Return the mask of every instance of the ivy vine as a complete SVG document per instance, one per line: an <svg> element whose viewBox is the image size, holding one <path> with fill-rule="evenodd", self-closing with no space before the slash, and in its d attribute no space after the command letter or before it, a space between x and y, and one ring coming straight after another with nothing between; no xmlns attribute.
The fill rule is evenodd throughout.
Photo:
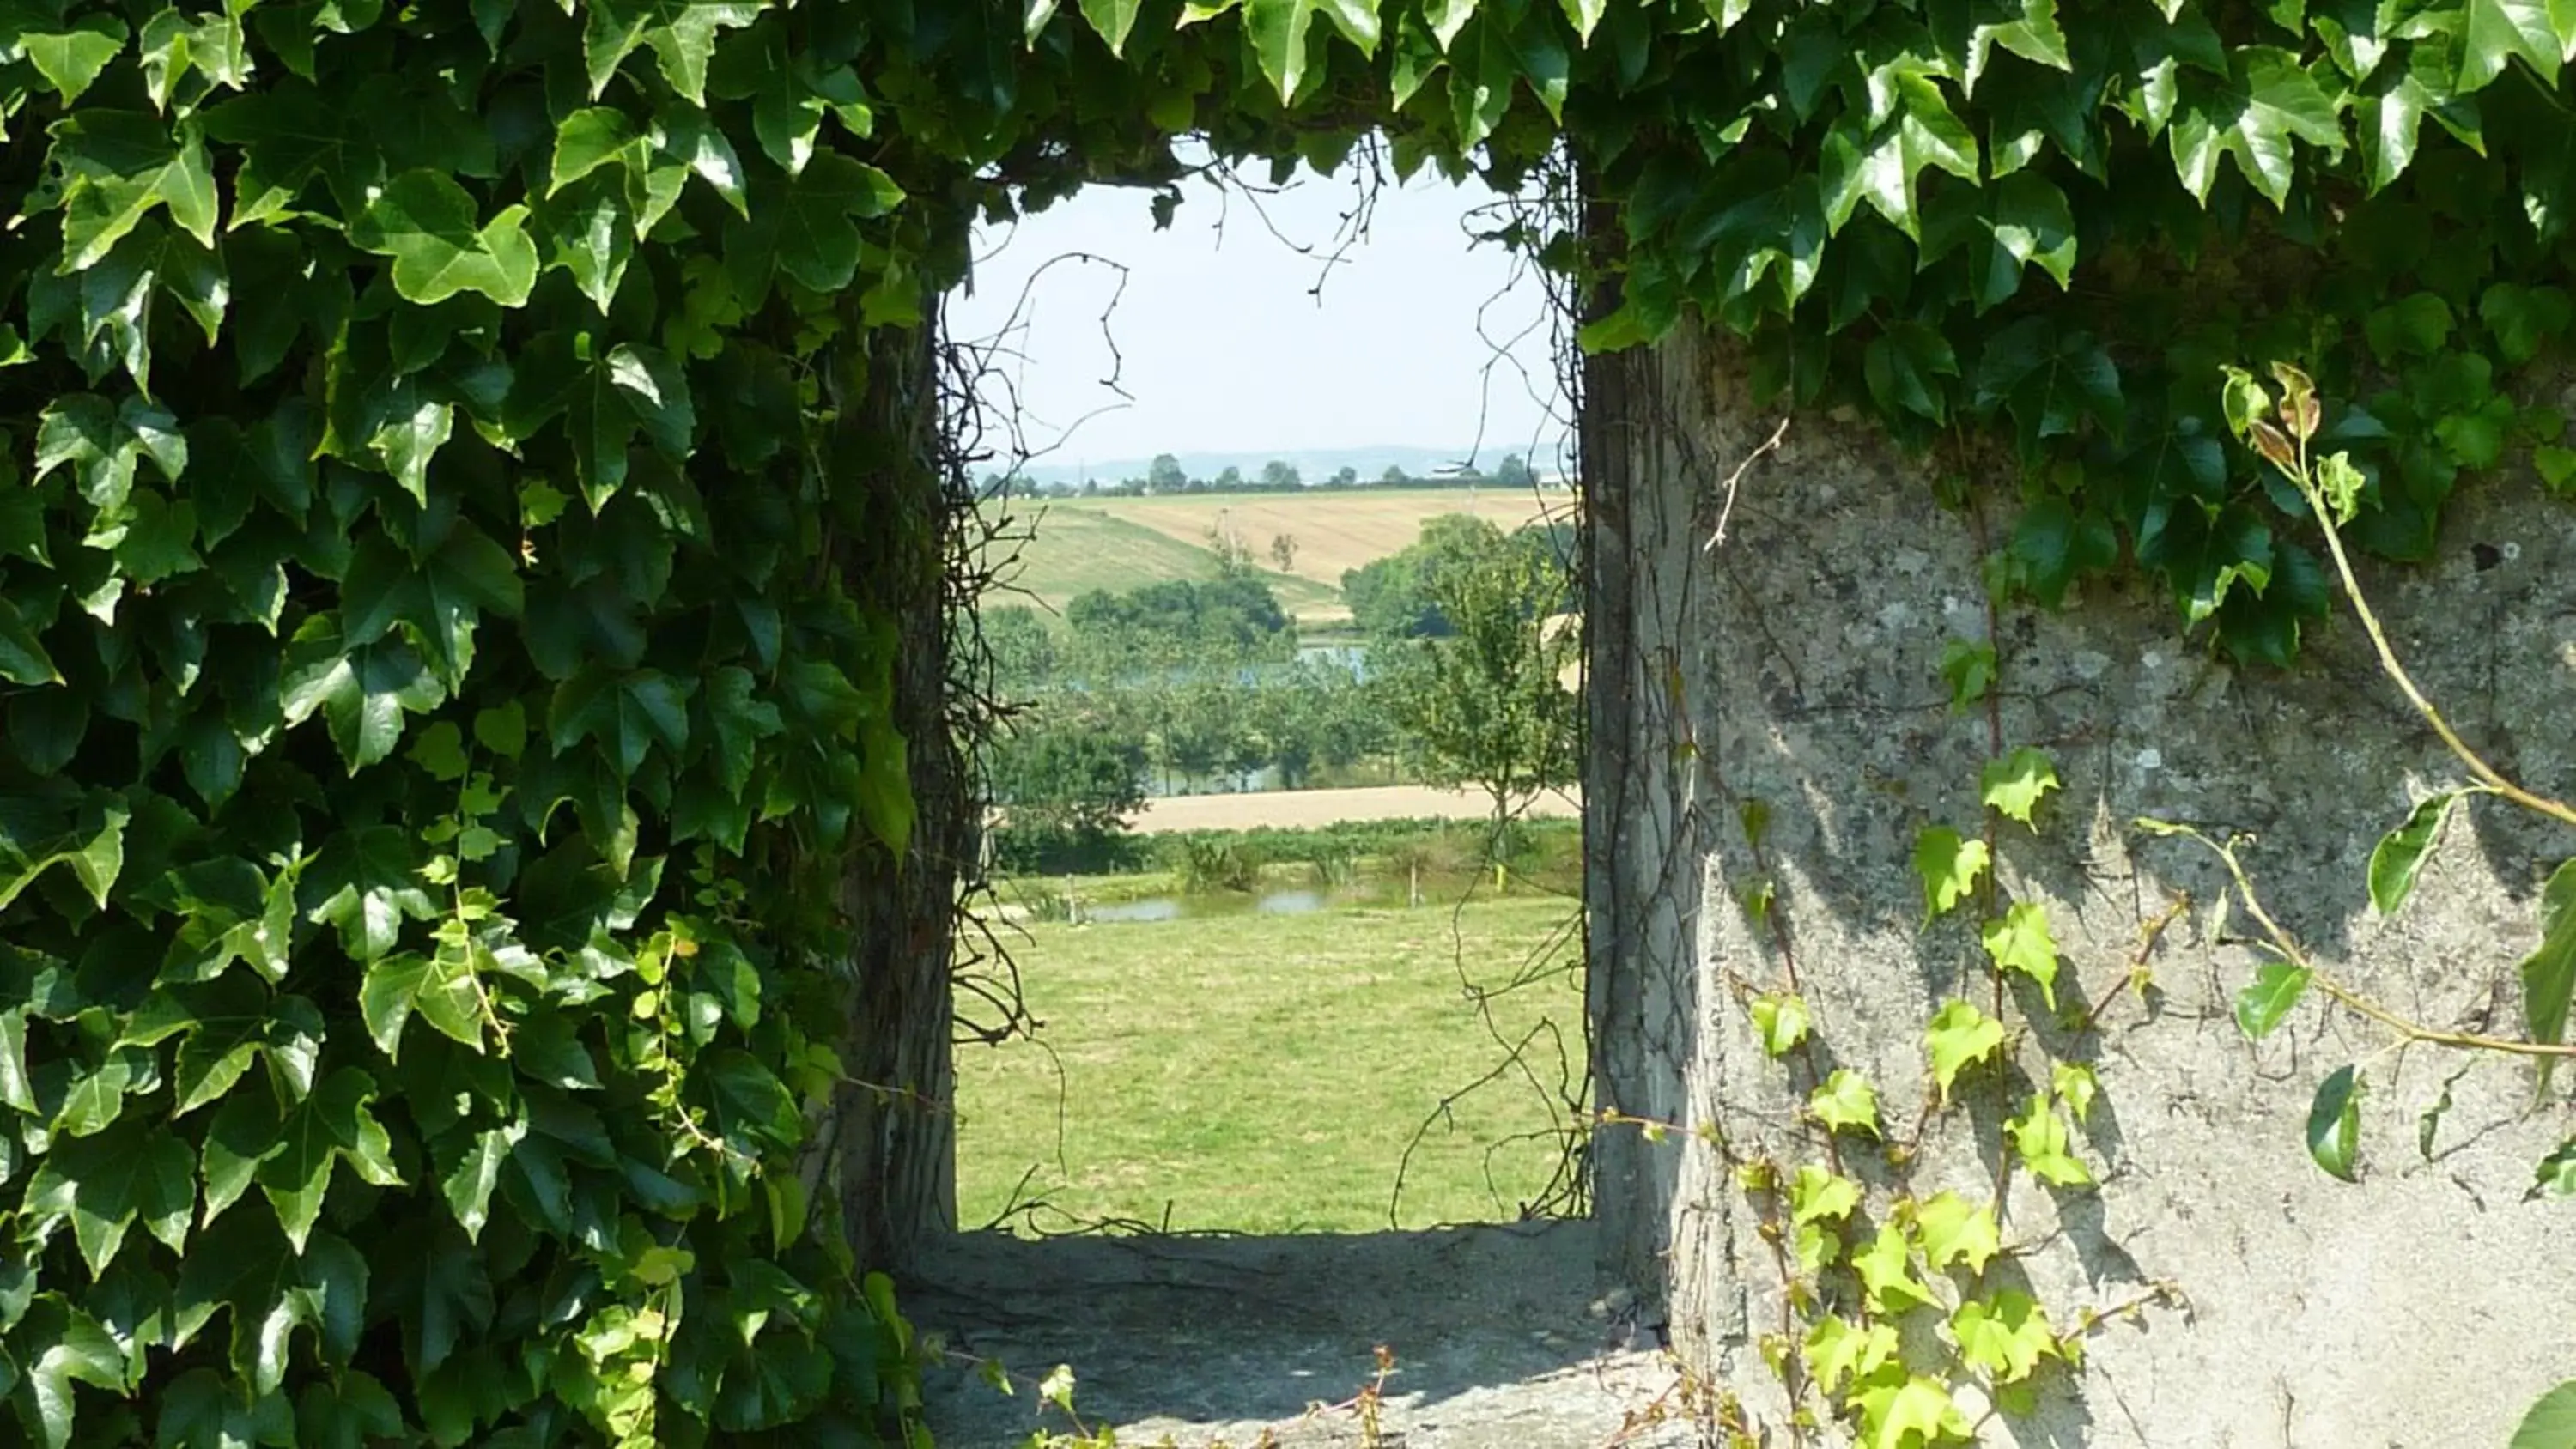
<svg viewBox="0 0 2576 1449"><path fill-rule="evenodd" d="M938 293L966 276L969 227L1103 180L1169 187L1189 135L1224 157L1334 169L1381 132L1398 167L1516 180L1567 157L1604 223L1587 235L1516 238L1601 299L1589 346L1648 344L1692 314L1749 336L1767 386L1858 403L1904 438L1992 429L2021 459L2001 582L2045 604L2125 559L2167 580L2184 621L2239 658L2282 664L2331 597L2296 490L2228 451L2217 361L2302 355L2350 408L2329 440L2357 470L2356 546L2420 558L2459 478L2528 452L2553 486L2576 484L2563 418L2516 400L2516 377L2567 333L2573 12L2527 0L2408 4L2119 0L2070 23L2055 0L569 0L556 6L456 0L4 0L0 42L0 1109L0 1399L37 1444L698 1442L715 1436L912 1435L912 1342L879 1283L855 1278L799 1165L810 1111L840 1083L837 880L856 853L904 853L915 811L892 707L906 519L888 481L932 464L869 400L904 393L881 339L931 326ZM2045 929L2005 913L1988 943L2001 967L2037 975ZM2056 1083L2014 1131L2040 1162L2075 1100ZM1968 1071L1986 1024L1955 1015L1941 1054ZM1816 1107L1848 1131L1870 1104L1846 1081ZM1941 862L1956 893L1979 889L1966 837Z"/></svg>

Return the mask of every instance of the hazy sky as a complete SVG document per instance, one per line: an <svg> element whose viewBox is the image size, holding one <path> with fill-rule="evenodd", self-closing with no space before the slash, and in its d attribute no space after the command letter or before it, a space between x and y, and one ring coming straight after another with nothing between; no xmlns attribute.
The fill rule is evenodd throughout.
<svg viewBox="0 0 2576 1449"><path fill-rule="evenodd" d="M1467 213L1493 198L1481 185L1454 187L1427 172L1408 188L1382 190L1365 237L1328 265L1357 194L1352 183L1302 176L1285 194L1220 193L1212 184L1191 185L1169 231L1153 230L1148 192L1100 186L981 240L975 291L951 302L950 325L958 339L1005 342L998 366L1017 393L1027 447L1061 446L1045 464L1145 458L1159 452L1259 452L1403 445L1478 449L1486 467L1508 452L1547 453L1562 437L1543 291L1497 243L1470 244ZM1089 253L1127 268L1079 260L1066 253Z"/></svg>

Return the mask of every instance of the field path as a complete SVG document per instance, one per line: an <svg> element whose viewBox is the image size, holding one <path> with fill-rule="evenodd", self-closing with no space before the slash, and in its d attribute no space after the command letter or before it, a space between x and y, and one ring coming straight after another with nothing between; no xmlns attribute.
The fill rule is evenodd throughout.
<svg viewBox="0 0 2576 1449"><path fill-rule="evenodd" d="M1150 800L1132 828L1144 834L1267 828L1309 828L1345 822L1399 819L1475 820L1490 813L1491 799L1480 791L1444 790L1418 786L1380 787L1181 796ZM1527 819L1576 818L1581 814L1580 796L1571 792L1550 792L1537 798L1524 813Z"/></svg>

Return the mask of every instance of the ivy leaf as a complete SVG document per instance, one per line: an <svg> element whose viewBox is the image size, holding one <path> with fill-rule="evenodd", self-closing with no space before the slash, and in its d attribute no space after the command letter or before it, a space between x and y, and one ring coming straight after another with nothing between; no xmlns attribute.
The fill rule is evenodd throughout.
<svg viewBox="0 0 2576 1449"><path fill-rule="evenodd" d="M1313 20L1319 13L1365 54L1374 55L1380 36L1377 0L1244 0L1244 31L1262 74L1275 86L1282 104L1292 102L1305 81L1309 54L1308 34Z"/></svg>
<svg viewBox="0 0 2576 1449"><path fill-rule="evenodd" d="M86 1313L49 1297L42 1306L52 1323L40 1319L20 1325L19 1341L31 1348L42 1345L26 1371L26 1388L35 1409L36 1426L46 1449L66 1449L72 1442L77 1407L75 1383L84 1383L119 1395L126 1390L126 1357L111 1335Z"/></svg>
<svg viewBox="0 0 2576 1449"><path fill-rule="evenodd" d="M39 417L35 479L40 481L57 467L69 465L82 496L103 515L120 515L126 506L139 460L149 456L168 481L178 482L188 465L188 445L171 413L139 397L130 397L112 407L106 399L90 394L71 394L54 398Z"/></svg>
<svg viewBox="0 0 2576 1449"><path fill-rule="evenodd" d="M323 1206L335 1164L346 1161L362 1180L386 1188L403 1183L392 1161L390 1135L367 1108L375 1093L374 1080L361 1070L344 1067L333 1073L279 1125L276 1150L259 1163L254 1177L271 1203L288 1240L298 1254L303 1253Z"/></svg>
<svg viewBox="0 0 2576 1449"><path fill-rule="evenodd" d="M309 1384L299 1401L295 1427L306 1449L367 1449L387 1439L399 1440L408 1431L400 1404L378 1379L363 1370L350 1369L330 1384Z"/></svg>
<svg viewBox="0 0 2576 1449"><path fill-rule="evenodd" d="M1972 1274L1982 1274L1987 1263L2000 1252L1999 1226L1992 1208L1972 1204L1951 1191L1916 1205L1912 1214L1919 1242L1927 1266L1938 1271L1953 1262L1962 1262Z"/></svg>
<svg viewBox="0 0 2576 1449"><path fill-rule="evenodd" d="M60 97L66 109L75 103L123 48L130 33L125 25L109 15L89 14L74 22L68 30L20 34L15 38L25 57Z"/></svg>
<svg viewBox="0 0 2576 1449"><path fill-rule="evenodd" d="M2002 918L1986 923L1981 937L1984 948L2000 970L2025 974L2040 986L2045 1002L2054 1010L2054 982L2059 966L2059 955L2044 907L2034 902L2015 903Z"/></svg>
<svg viewBox="0 0 2576 1449"><path fill-rule="evenodd" d="M1991 688L1997 673L1998 662L1995 650L1990 642L1952 639L1945 644L1939 670L1950 690L1953 707L1963 709L1982 700Z"/></svg>
<svg viewBox="0 0 2576 1449"><path fill-rule="evenodd" d="M1909 238L1921 238L1922 230L1915 199L1915 179L1927 165L1973 183L1980 179L1980 147L1932 78L1917 69L1897 69L1884 83L1896 107L1886 120L1874 123L1866 114L1849 115L1826 136L1820 170L1825 221L1830 232L1840 232L1863 200Z"/></svg>
<svg viewBox="0 0 2576 1449"><path fill-rule="evenodd" d="M323 1363L344 1366L355 1352L363 1325L369 1275L368 1262L349 1243L327 1231L315 1231L300 1254L288 1245L276 1227L255 1214L235 1214L205 1232L196 1251L183 1259L175 1297L182 1322L206 1323L218 1311L230 1312L232 1365L258 1395L277 1393L286 1378L295 1337L300 1329L316 1337Z"/></svg>
<svg viewBox="0 0 2576 1449"><path fill-rule="evenodd" d="M2416 805L2402 825L2384 835L2371 852L2368 870L2370 895L2375 909L2384 916L2394 915L2409 897L2436 837L2452 806L2461 798L2461 792L2451 791L2430 796Z"/></svg>
<svg viewBox="0 0 2576 1449"><path fill-rule="evenodd" d="M2521 964L2520 972L2525 992L2526 1025L2531 1041L2552 1044L2564 1042L2572 998L2576 998L2576 859L2559 865L2544 888L2541 909L2543 937L2539 948ZM2544 1056L2539 1064L2539 1086L2546 1091L2556 1062Z"/></svg>
<svg viewBox="0 0 2576 1449"><path fill-rule="evenodd" d="M2346 1065L2329 1076L2316 1092L2307 1121L2306 1136L2311 1156L2326 1173L2346 1182L2357 1182L2354 1163L2358 1142L2360 1106L2365 1086L2354 1065Z"/></svg>
<svg viewBox="0 0 2576 1449"><path fill-rule="evenodd" d="M2084 1064L2060 1061L2052 1066L2051 1089L2055 1096L2066 1105L2078 1126L2088 1122L2090 1108L2098 1095L2099 1081L2094 1069Z"/></svg>
<svg viewBox="0 0 2576 1449"><path fill-rule="evenodd" d="M2545 1394L2529 1409L2507 1449L2576 1449L2576 1380L2570 1380Z"/></svg>
<svg viewBox="0 0 2576 1449"><path fill-rule="evenodd" d="M2043 1359L2060 1355L2059 1344L2040 1305L2026 1292L2005 1288L1987 1299L1972 1299L1962 1304L1949 1321L1949 1331L1967 1364L1982 1369L1996 1385L2015 1384L2029 1377Z"/></svg>
<svg viewBox="0 0 2576 1449"><path fill-rule="evenodd" d="M1910 1247L1904 1234L1894 1223L1883 1225L1870 1246L1854 1256L1851 1263L1861 1279L1867 1302L1873 1314L1892 1316L1912 1305L1933 1305L1935 1300L1929 1289L1913 1273Z"/></svg>
<svg viewBox="0 0 2576 1449"><path fill-rule="evenodd" d="M1838 1316L1826 1315L1817 1320L1805 1339L1804 1352L1809 1374L1819 1391L1830 1397L1845 1380L1856 1384L1869 1380L1884 1366L1895 1360L1899 1346L1895 1328L1882 1322L1859 1327Z"/></svg>
<svg viewBox="0 0 2576 1449"><path fill-rule="evenodd" d="M762 6L752 0L596 0L587 6L584 52L593 100L603 95L623 60L640 45L652 49L664 79L694 106L704 106L707 69L720 30L750 26L758 20Z"/></svg>
<svg viewBox="0 0 2576 1449"><path fill-rule="evenodd" d="M2009 579L2046 609L2059 608L2069 588L2083 575L2105 570L2118 562L2118 541L2110 521L2090 508L2079 514L2065 499L2050 497L2034 503L2023 511L2004 554Z"/></svg>
<svg viewBox="0 0 2576 1449"><path fill-rule="evenodd" d="M902 202L905 193L886 173L833 151L817 154L800 175L755 183L750 205L751 218L738 245L750 251L768 245L778 269L800 285L819 293L835 293L851 285L861 260L861 241L855 221L886 215Z"/></svg>
<svg viewBox="0 0 2576 1449"><path fill-rule="evenodd" d="M2060 780L2049 757L2041 750L2024 745L1998 760L1990 761L1981 771L1981 803L2024 825L2031 825L2036 808L2047 793L2060 788Z"/></svg>
<svg viewBox="0 0 2576 1449"><path fill-rule="evenodd" d="M522 1123L508 1127L488 1129L476 1134L464 1154L441 1181L442 1195L470 1242L479 1243L479 1236L489 1217L489 1203L503 1167L526 1130Z"/></svg>
<svg viewBox="0 0 2576 1449"><path fill-rule="evenodd" d="M2248 1038L2257 1041L2270 1034L2299 1002L2311 981L2309 970L2278 959L2263 962L2254 981L2237 993L2234 1009L2235 1020Z"/></svg>
<svg viewBox="0 0 2576 1449"><path fill-rule="evenodd" d="M34 630L30 628L15 606L5 599L0 599L0 680L30 687L63 683L57 667Z"/></svg>
<svg viewBox="0 0 2576 1449"><path fill-rule="evenodd" d="M1982 227L1991 243L1983 264L1975 271L1974 298L1980 312L2009 300L2019 289L2024 269L2035 264L2065 290L2069 285L2077 254L2075 222L2069 204L2057 185L2031 170L2013 172L1998 182Z"/></svg>
<svg viewBox="0 0 2576 1449"><path fill-rule="evenodd" d="M1952 1000L1934 1016L1927 1031L1927 1044L1936 1083L1942 1099L1946 1101L1958 1074L1969 1065L1992 1057L2002 1046L2006 1035L2001 1022L1988 1016L1966 1000Z"/></svg>
<svg viewBox="0 0 2576 1449"><path fill-rule="evenodd" d="M1948 827L1931 827L1919 833L1914 856L1916 870L1923 882L1927 907L1927 922L1948 912L1969 896L1989 862L1989 849L1981 839L1964 838Z"/></svg>
<svg viewBox="0 0 2576 1449"><path fill-rule="evenodd" d="M1808 1009L1800 997L1788 993L1758 997L1751 1002L1750 1011L1758 1036L1767 1055L1775 1059L1784 1056L1807 1037L1811 1025Z"/></svg>
<svg viewBox="0 0 2576 1449"><path fill-rule="evenodd" d="M2576 1197L2576 1139L2570 1139L2540 1161L2536 1169L2534 1185L2527 1197L2534 1198L2545 1196L2556 1198Z"/></svg>
<svg viewBox="0 0 2576 1449"><path fill-rule="evenodd" d="M1953 1402L1948 1389L1938 1380L1917 1374L1899 1383L1882 1383L1855 1396L1871 1449L1908 1449L1908 1445L1930 1446L1948 1439L1964 1439L1973 1435L1970 1423Z"/></svg>
<svg viewBox="0 0 2576 1449"><path fill-rule="evenodd" d="M2182 73L2181 99L2167 134L2171 153L2184 186L2199 200L2207 201L2222 157L2232 157L2243 176L2277 207L2286 205L2295 172L2295 142L2300 141L2338 155L2344 143L2336 106L2291 52L2271 47L2244 46L2228 52L2229 75L2223 79L2194 70Z"/></svg>
<svg viewBox="0 0 2576 1449"><path fill-rule="evenodd" d="M2546 0L2465 0L2457 22L2456 90L2465 95L2483 89L2501 75L2513 59L2520 58L2530 65L2544 84L2555 85L2562 59L2562 40Z"/></svg>
<svg viewBox="0 0 2576 1449"><path fill-rule="evenodd" d="M172 125L148 113L87 107L74 110L53 125L53 160L63 173L62 271L79 273L96 265L147 216L161 208L205 248L213 249L220 205L212 171L195 123Z"/></svg>
<svg viewBox="0 0 2576 1449"><path fill-rule="evenodd" d="M1864 378L1873 399L1884 409L1908 411L1937 423L1947 419L1947 390L1934 378L1959 376L1959 364L1949 341L1934 329L1918 322L1895 322L1870 343L1864 355Z"/></svg>
<svg viewBox="0 0 2576 1449"><path fill-rule="evenodd" d="M363 251L392 258L392 284L404 299L426 307L470 290L511 309L524 305L532 292L539 267L538 251L523 226L529 210L524 204L506 207L478 227L474 198L445 173L418 168L393 178L350 225L349 240Z"/></svg>
<svg viewBox="0 0 2576 1449"><path fill-rule="evenodd" d="M1830 1131L1851 1131L1876 1135L1879 1129L1878 1103L1874 1087L1858 1073L1846 1068L1834 1070L1810 1095L1808 1106L1812 1117Z"/></svg>
<svg viewBox="0 0 2576 1449"><path fill-rule="evenodd" d="M2519 366L2535 357L2546 343L2567 331L2576 318L2576 304L2565 289L2553 286L2526 287L2513 282L2499 282L2489 287L2480 299L2479 316L2494 334L2505 361Z"/></svg>
<svg viewBox="0 0 2576 1449"><path fill-rule="evenodd" d="M151 1234L175 1252L184 1250L196 1201L195 1160L180 1137L128 1120L94 1136L58 1139L47 1152L26 1190L26 1210L40 1217L58 1213L69 1219L77 1245L94 1281L102 1277L117 1257L130 1227L140 1220Z"/></svg>
<svg viewBox="0 0 2576 1449"><path fill-rule="evenodd" d="M1114 56L1123 56L1123 49L1143 0L1081 0L1079 8L1085 19L1099 35Z"/></svg>
<svg viewBox="0 0 2576 1449"><path fill-rule="evenodd" d="M392 951L405 920L430 920L440 912L417 871L421 862L409 832L398 827L381 826L339 833L325 848L312 873L324 896L309 914L314 923L337 926L344 952L355 962L372 962Z"/></svg>
<svg viewBox="0 0 2576 1449"><path fill-rule="evenodd" d="M389 1059L397 1059L402 1030L415 1009L439 1032L479 1052L484 1048L484 1003L471 950L445 943L431 956L409 954L383 957L371 962L361 982L360 1008L371 1037Z"/></svg>
<svg viewBox="0 0 2576 1449"><path fill-rule="evenodd" d="M2082 1186L2094 1181L2090 1169L2071 1153L2069 1131L2045 1094L2032 1096L2023 1114L2006 1122L2006 1132L2026 1167L2040 1180L2063 1186Z"/></svg>
<svg viewBox="0 0 2576 1449"><path fill-rule="evenodd" d="M337 620L317 615L297 631L281 683L280 706L286 728L295 728L320 711L350 774L388 758L400 742L406 713L427 713L444 702L446 690L409 644L387 640L345 649Z"/></svg>
<svg viewBox="0 0 2576 1449"><path fill-rule="evenodd" d="M622 781L633 775L657 741L676 759L684 753L690 735L686 692L675 682L657 670L636 670L621 675L597 668L584 671L557 689L549 707L548 729L554 748L560 755L587 739L596 741Z"/></svg>
<svg viewBox="0 0 2576 1449"><path fill-rule="evenodd" d="M2453 84L2450 61L2438 45L2419 43L2412 46L2407 65L2382 70L2356 102L2356 125L2369 191L2375 195L2410 167L2417 150L2422 119L2428 114L2472 151L2485 154L2482 120L2476 97Z"/></svg>
<svg viewBox="0 0 2576 1449"><path fill-rule="evenodd" d="M1793 1223L1804 1224L1840 1221L1857 1209L1860 1199L1859 1188L1853 1181L1834 1173L1821 1163L1801 1164L1790 1184L1788 1198Z"/></svg>

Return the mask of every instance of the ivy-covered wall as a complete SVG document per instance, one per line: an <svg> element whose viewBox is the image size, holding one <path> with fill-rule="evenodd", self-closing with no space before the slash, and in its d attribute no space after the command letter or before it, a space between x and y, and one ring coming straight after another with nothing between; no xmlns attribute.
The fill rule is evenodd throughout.
<svg viewBox="0 0 2576 1449"><path fill-rule="evenodd" d="M1602 1211L1622 1267L1666 1288L1678 1343L1772 1424L1791 1391L1873 1436L1888 1423L1969 1428L1991 1443L2155 1446L2505 1443L2535 1397L2576 1362L2559 1292L2569 1204L2543 1191L2576 1128L2564 1073L2537 1099L2529 1060L2400 1039L2320 984L2435 1032L2522 1037L2522 964L2541 942L2541 889L2570 848L2565 829L2504 809L2459 809L2395 915L2374 908L2374 846L2423 796L2467 777L2385 677L2350 612L2311 627L2295 672L2237 664L2174 629L2161 589L2133 577L2088 582L2057 612L1989 601L1990 559L2009 531L1986 503L1931 507L1937 461L1898 453L1870 426L1805 411L1760 455L1781 414L1748 397L1741 351L1686 328L1591 399L1675 424L1597 475L1626 493L1592 500L1633 570L1599 575L1594 656L1597 718L1625 731L1595 753L1593 828L1616 842L1592 888L1603 1102L1669 1129L1609 1128L1600 1145ZM2505 769L2546 789L2576 779L2576 732L2567 712L2576 630L2576 514L2515 470L2463 492L2428 563L2362 572L2397 649L2460 733ZM2257 897L2317 967L2302 999L2214 853L2139 816L2234 833ZM2336 1073L2351 1067L2361 1087L2348 1127Z"/></svg>

